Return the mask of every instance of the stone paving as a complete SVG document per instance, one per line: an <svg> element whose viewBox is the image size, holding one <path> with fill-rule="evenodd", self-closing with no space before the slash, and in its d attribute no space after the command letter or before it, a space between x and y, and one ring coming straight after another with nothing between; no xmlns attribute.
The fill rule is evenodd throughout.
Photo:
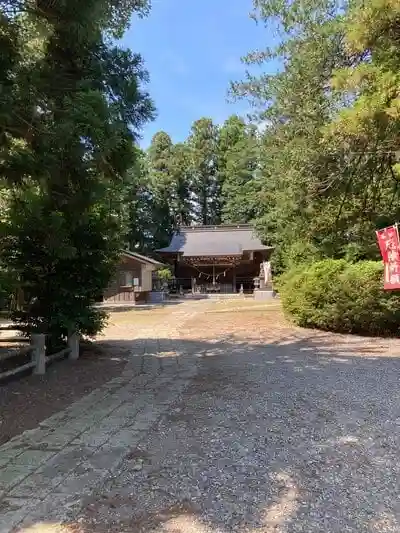
<svg viewBox="0 0 400 533"><path fill-rule="evenodd" d="M142 328L137 332L133 326L124 326L123 337L125 343L130 333L132 341L140 336L140 341L134 343L134 353L122 376L114 379L64 410L43 421L38 428L23 433L0 447L0 533L8 533L14 529L53 519L59 521L74 509L78 510L83 496L91 493L107 475L111 474L123 459L144 437L149 429L186 386L197 371L190 354L186 354L178 341L178 328L208 304L201 302L194 302L180 310L178 305L157 328Z"/></svg>

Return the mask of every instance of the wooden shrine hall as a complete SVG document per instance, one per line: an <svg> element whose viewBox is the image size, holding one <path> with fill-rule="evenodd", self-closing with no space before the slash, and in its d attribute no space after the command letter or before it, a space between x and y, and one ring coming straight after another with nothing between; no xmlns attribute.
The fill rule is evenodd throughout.
<svg viewBox="0 0 400 533"><path fill-rule="evenodd" d="M174 284L177 291L197 293L232 293L241 292L252 293L254 288L254 278L258 276L260 271L260 264L269 259L272 248L264 245L254 232L252 226L247 225L231 225L180 227L173 235L169 246L158 250L164 262L173 265L175 279Z"/></svg>

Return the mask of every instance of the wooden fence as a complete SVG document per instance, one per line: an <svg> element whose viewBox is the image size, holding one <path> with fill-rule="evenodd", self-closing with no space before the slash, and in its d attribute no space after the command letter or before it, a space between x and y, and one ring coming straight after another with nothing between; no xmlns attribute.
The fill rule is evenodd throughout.
<svg viewBox="0 0 400 533"><path fill-rule="evenodd" d="M38 375L42 375L46 373L46 368L47 364L67 356L71 360L77 360L79 357L79 334L73 333L67 337L67 347L57 353L46 355L46 347L45 345L46 335L42 334L31 334L30 345L21 349L16 352L11 353L1 356L0 362L24 355L30 356L30 361L14 368L0 373L0 380L16 375L27 370L32 369L32 373Z"/></svg>

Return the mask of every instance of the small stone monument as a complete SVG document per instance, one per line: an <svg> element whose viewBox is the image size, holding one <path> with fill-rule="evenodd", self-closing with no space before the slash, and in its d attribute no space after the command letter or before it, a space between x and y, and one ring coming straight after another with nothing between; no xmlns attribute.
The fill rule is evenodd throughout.
<svg viewBox="0 0 400 533"><path fill-rule="evenodd" d="M258 278L255 278L260 282L256 284L260 287L255 286L254 295L254 300L263 300L268 299L273 297L274 295L272 283L272 278L271 263L264 260L260 265L260 272Z"/></svg>

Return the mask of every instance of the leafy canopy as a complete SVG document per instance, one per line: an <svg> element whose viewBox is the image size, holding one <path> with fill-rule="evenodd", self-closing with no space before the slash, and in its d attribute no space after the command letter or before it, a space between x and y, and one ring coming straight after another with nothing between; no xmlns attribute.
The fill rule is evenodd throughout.
<svg viewBox="0 0 400 533"><path fill-rule="evenodd" d="M126 173L136 163L137 151L134 147L140 128L153 115L153 105L142 86L147 78L140 56L117 46L107 37L107 33L116 35L123 31L132 12L138 10L143 14L147 8L146 2L101 0L55 2L48 0L38 0L34 3L28 1L1 1L0 36L8 50L7 59L0 62L0 77L6 87L0 98L0 111L3 125L0 137L0 181L9 193L7 200L8 211L1 228L2 259L7 269L13 272L24 292L25 302L16 317L27 330L37 329L60 338L70 328L93 335L102 325L102 315L92 307L109 281L122 244L125 215L122 199L124 192Z"/></svg>

